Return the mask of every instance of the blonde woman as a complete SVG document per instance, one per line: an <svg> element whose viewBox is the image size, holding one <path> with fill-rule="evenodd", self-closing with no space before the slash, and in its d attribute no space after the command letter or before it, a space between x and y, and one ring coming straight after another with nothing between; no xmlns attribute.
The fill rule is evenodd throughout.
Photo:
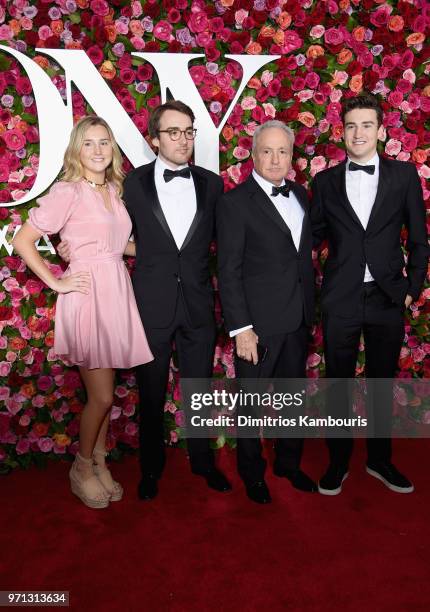
<svg viewBox="0 0 430 612"><path fill-rule="evenodd" d="M78 366L87 394L87 402L81 415L80 428L80 448L70 471L71 489L90 508L105 508L112 501L119 501L124 493L121 485L114 481L105 463L107 433L114 388L114 368L129 368L153 360L138 311L129 276L123 261L123 254L135 255L135 246L128 239L131 233L131 222L121 198L123 174L121 154L107 123L99 117L90 116L80 120L72 131L69 144L65 154L62 180L54 184L49 193L38 200L39 207L30 210L29 217L13 241L13 246L31 269L42 281L59 294L56 307L54 351L61 359ZM55 278L34 246L41 235L60 233L61 238L69 242L71 254L70 265L61 279Z"/></svg>

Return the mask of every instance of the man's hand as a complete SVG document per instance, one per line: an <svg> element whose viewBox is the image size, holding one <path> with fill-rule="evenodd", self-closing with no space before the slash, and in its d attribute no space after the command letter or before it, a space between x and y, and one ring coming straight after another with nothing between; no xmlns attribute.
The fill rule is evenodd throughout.
<svg viewBox="0 0 430 612"><path fill-rule="evenodd" d="M411 304L413 302L413 298L409 294L406 296L405 303L405 307L408 308Z"/></svg>
<svg viewBox="0 0 430 612"><path fill-rule="evenodd" d="M68 241L64 240L58 244L57 250L59 255L62 259L68 263L69 263L71 258L71 254L70 247Z"/></svg>
<svg viewBox="0 0 430 612"><path fill-rule="evenodd" d="M251 328L240 333L235 337L236 343L236 352L239 357L244 359L248 361L252 361L255 366L258 362L258 355L257 351L258 337Z"/></svg>

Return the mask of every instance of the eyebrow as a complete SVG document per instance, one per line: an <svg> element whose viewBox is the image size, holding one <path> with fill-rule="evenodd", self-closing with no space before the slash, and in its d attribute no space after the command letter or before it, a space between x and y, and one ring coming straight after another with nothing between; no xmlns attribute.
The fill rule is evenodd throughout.
<svg viewBox="0 0 430 612"><path fill-rule="evenodd" d="M169 130L178 130L182 129L177 126L170 126L172 127L167 127L164 129ZM193 129L193 127L192 125L184 128L185 130L189 129Z"/></svg>
<svg viewBox="0 0 430 612"><path fill-rule="evenodd" d="M351 126L362 125L371 124L369 125L374 125L377 123L373 120L365 120L367 121L357 122L350 122L352 121L346 122L345 127Z"/></svg>

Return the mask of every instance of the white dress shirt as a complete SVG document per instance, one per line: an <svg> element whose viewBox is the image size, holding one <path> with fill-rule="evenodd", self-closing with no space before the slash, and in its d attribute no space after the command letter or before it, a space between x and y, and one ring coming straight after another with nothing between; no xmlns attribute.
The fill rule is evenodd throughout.
<svg viewBox="0 0 430 612"><path fill-rule="evenodd" d="M298 251L300 244L304 212L294 193L291 190L288 198L279 193L277 196L272 196L272 189L274 185L262 177L254 170L252 174L254 179L267 195L290 230L296 250ZM253 328L251 324L238 329L230 331L229 336L233 337L241 332ZM284 180L281 185L285 184Z"/></svg>
<svg viewBox="0 0 430 612"><path fill-rule="evenodd" d="M197 205L195 188L193 178L176 177L166 183L163 174L165 169L172 169L159 157L157 157L154 170L155 185L162 210L174 239L178 249L180 249L186 237L197 210ZM176 168L177 170L188 167L188 163Z"/></svg>
<svg viewBox="0 0 430 612"><path fill-rule="evenodd" d="M345 177L346 181L346 190L349 201L352 206L364 229L366 229L375 200L378 186L379 176L379 156L376 154L364 164L359 164L364 166L371 165L375 165L375 173L371 175L361 170L349 171L349 165L350 161L348 157ZM366 263L363 282L369 282L374 280Z"/></svg>

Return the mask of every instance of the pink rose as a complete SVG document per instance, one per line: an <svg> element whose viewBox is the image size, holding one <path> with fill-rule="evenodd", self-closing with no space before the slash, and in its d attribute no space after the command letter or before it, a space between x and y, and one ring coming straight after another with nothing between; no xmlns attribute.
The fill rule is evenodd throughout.
<svg viewBox="0 0 430 612"><path fill-rule="evenodd" d="M390 15L392 11L392 7L389 7L386 5L380 7L375 11L370 14L370 21L374 26L379 27L385 26L388 22Z"/></svg>
<svg viewBox="0 0 430 612"><path fill-rule="evenodd" d="M300 91L304 89L305 87L305 79L302 77L295 77L293 81L291 86L293 91Z"/></svg>
<svg viewBox="0 0 430 612"><path fill-rule="evenodd" d="M153 31L153 35L160 40L167 42L173 40L172 31L173 29L171 24L164 20L160 20L155 26Z"/></svg>
<svg viewBox="0 0 430 612"><path fill-rule="evenodd" d="M30 295L38 294L43 289L44 285L41 280L30 279L26 282L25 287L26 289Z"/></svg>
<svg viewBox="0 0 430 612"><path fill-rule="evenodd" d="M284 42L282 46L282 53L287 54L296 49L298 49L303 45L303 41L300 37L296 31L290 30L286 30L284 33Z"/></svg>
<svg viewBox="0 0 430 612"><path fill-rule="evenodd" d="M37 386L40 391L47 391L53 384L53 379L49 376L40 376L37 381Z"/></svg>
<svg viewBox="0 0 430 612"><path fill-rule="evenodd" d="M402 102L403 100L403 96L401 92L397 91L394 91L389 94L388 99L388 100L393 107L398 108Z"/></svg>
<svg viewBox="0 0 430 612"><path fill-rule="evenodd" d="M344 36L343 34L339 29L335 28L329 28L329 29L325 31L324 38L324 39L327 44L336 46L344 42Z"/></svg>
<svg viewBox="0 0 430 612"><path fill-rule="evenodd" d="M192 32L202 32L207 29L209 24L208 19L206 13L202 11L198 11L191 14L190 18L187 25Z"/></svg>
<svg viewBox="0 0 430 612"><path fill-rule="evenodd" d="M418 138L416 134L409 133L405 133L402 137L401 139L404 151L409 152L413 151L417 146L418 144Z"/></svg>
<svg viewBox="0 0 430 612"><path fill-rule="evenodd" d="M317 88L320 81L320 79L319 75L314 72L311 72L307 74L305 78L305 82L306 86L312 89L316 89Z"/></svg>
<svg viewBox="0 0 430 612"><path fill-rule="evenodd" d="M29 440L25 438L21 438L18 442L15 448L16 451L18 455L20 455L28 453L30 449L30 444Z"/></svg>
<svg viewBox="0 0 430 612"><path fill-rule="evenodd" d="M249 157L250 153L250 151L246 149L239 146L238 146L234 148L233 152L233 156L237 159L241 161Z"/></svg>
<svg viewBox="0 0 430 612"><path fill-rule="evenodd" d="M319 365L321 361L321 357L319 354L316 353L310 354L307 359L307 367L315 367Z"/></svg>
<svg viewBox="0 0 430 612"><path fill-rule="evenodd" d="M310 36L313 38L319 38L323 36L325 32L325 27L321 25L315 25L317 26L313 26L310 31Z"/></svg>
<svg viewBox="0 0 430 612"><path fill-rule="evenodd" d="M98 15L99 16L107 16L109 13L109 4L104 0L92 0L90 4L90 7L94 14Z"/></svg>
<svg viewBox="0 0 430 612"><path fill-rule="evenodd" d="M420 96L420 108L426 113L430 113L430 97L424 96Z"/></svg>
<svg viewBox="0 0 430 612"><path fill-rule="evenodd" d="M212 34L207 31L203 31L205 32L201 32L196 35L196 44L201 47L205 48L209 46L209 45L212 40Z"/></svg>
<svg viewBox="0 0 430 612"><path fill-rule="evenodd" d="M198 85L203 82L206 72L206 70L204 66L192 66L190 69L190 73L194 83Z"/></svg>
<svg viewBox="0 0 430 612"><path fill-rule="evenodd" d="M316 156L311 159L311 170L310 172L311 176L316 176L314 175L325 168L327 164L325 157L321 156Z"/></svg>
<svg viewBox="0 0 430 612"><path fill-rule="evenodd" d="M401 149L401 143L399 140L395 139L391 139L386 143L385 148L385 152L390 156L397 156Z"/></svg>
<svg viewBox="0 0 430 612"><path fill-rule="evenodd" d="M41 451L46 453L51 451L54 445L53 439L46 437L38 439L38 446ZM95 0L93 1L97 1L99 0Z"/></svg>
<svg viewBox="0 0 430 612"><path fill-rule="evenodd" d="M16 129L12 129L1 133L0 135L3 139L8 149L13 151L17 151L23 148L26 144L26 140L24 136L20 131Z"/></svg>

